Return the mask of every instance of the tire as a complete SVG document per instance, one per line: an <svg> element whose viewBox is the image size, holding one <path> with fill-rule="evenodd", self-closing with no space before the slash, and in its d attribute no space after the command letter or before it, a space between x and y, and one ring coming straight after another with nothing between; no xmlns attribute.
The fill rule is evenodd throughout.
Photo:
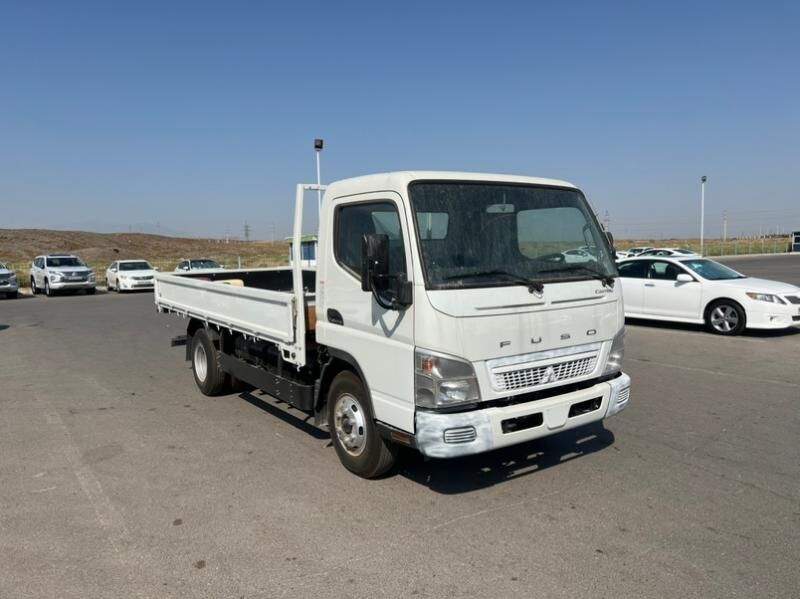
<svg viewBox="0 0 800 599"><path fill-rule="evenodd" d="M343 371L336 376L331 385L327 400L329 428L333 445L342 464L351 472L364 478L374 478L388 471L395 463L397 452L397 446L388 442L381 437L377 429L372 408L362 381L351 371Z"/></svg>
<svg viewBox="0 0 800 599"><path fill-rule="evenodd" d="M31 277L30 281L31 287L31 292L33 296L38 295L39 291L36 286L35 278Z"/></svg>
<svg viewBox="0 0 800 599"><path fill-rule="evenodd" d="M8 292L6 295L8 299L16 299L19 297L19 293L18 291L14 291L12 292Z"/></svg>
<svg viewBox="0 0 800 599"><path fill-rule="evenodd" d="M217 396L223 394L226 388L226 375L222 370L219 363L218 353L207 331L201 328L191 337L191 361L195 381L200 391L207 396Z"/></svg>
<svg viewBox="0 0 800 599"><path fill-rule="evenodd" d="M731 300L719 300L712 303L706 310L706 324L709 331L715 334L726 336L733 336L741 334L744 330L746 326L746 314L744 310L738 303Z"/></svg>
<svg viewBox="0 0 800 599"><path fill-rule="evenodd" d="M96 291L96 288L93 287L93 288L86 289L85 292L88 295L94 295Z"/></svg>
<svg viewBox="0 0 800 599"><path fill-rule="evenodd" d="M115 282L115 284L114 291L119 294L121 294L121 290L120 285L118 277Z"/></svg>
<svg viewBox="0 0 800 599"><path fill-rule="evenodd" d="M46 296L49 297L53 297L55 292L51 289L48 278L45 278L45 286L44 291Z"/></svg>

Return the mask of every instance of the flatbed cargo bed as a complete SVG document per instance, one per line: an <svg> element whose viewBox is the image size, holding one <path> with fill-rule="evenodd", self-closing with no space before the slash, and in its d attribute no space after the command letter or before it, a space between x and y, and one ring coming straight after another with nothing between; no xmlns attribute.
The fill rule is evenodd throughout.
<svg viewBox="0 0 800 599"><path fill-rule="evenodd" d="M289 361L301 366L306 356L297 356L305 347L304 338L306 331L312 330L316 321L314 306L315 294L315 271L302 270L303 317L299 332L292 267L276 268L207 271L198 273L158 273L155 284L155 302L158 310L196 319L221 328L239 332L254 338L275 343L288 352Z"/></svg>

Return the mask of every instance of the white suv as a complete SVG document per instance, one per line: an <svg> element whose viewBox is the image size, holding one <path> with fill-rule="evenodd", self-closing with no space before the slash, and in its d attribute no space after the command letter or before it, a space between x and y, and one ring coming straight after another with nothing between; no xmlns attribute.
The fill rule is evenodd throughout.
<svg viewBox="0 0 800 599"><path fill-rule="evenodd" d="M94 294L96 287L96 275L79 257L70 255L49 255L45 256L37 256L33 262L30 272L31 289L34 295L43 291L46 295L51 296L60 291L73 290L83 290L88 294Z"/></svg>
<svg viewBox="0 0 800 599"><path fill-rule="evenodd" d="M16 275L12 269L5 267L7 266L0 261L0 294L5 294L7 298L16 298L18 294L19 284Z"/></svg>

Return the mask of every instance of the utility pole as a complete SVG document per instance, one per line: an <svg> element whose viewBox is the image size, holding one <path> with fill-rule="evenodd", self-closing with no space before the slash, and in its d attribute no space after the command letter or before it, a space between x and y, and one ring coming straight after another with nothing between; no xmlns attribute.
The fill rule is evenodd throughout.
<svg viewBox="0 0 800 599"><path fill-rule="evenodd" d="M244 237L246 242L250 242L250 232L251 232L249 224L248 224L246 220L244 227Z"/></svg>
<svg viewBox="0 0 800 599"><path fill-rule="evenodd" d="M727 240L727 210L723 210L723 241L726 242Z"/></svg>

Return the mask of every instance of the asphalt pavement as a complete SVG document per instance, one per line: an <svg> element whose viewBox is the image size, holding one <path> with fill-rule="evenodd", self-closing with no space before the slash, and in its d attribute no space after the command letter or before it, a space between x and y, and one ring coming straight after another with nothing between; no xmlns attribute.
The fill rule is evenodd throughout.
<svg viewBox="0 0 800 599"><path fill-rule="evenodd" d="M378 481L361 480L340 466L327 435L304 422L299 414L258 393L206 398L197 391L181 348L170 348L169 339L184 332L183 320L156 314L150 294L25 298L0 303L0 597L431 597L636 597L797 597L800 584L797 563L800 552L800 368L800 332L748 334L740 338L719 338L692 326L630 324L625 369L634 378L630 407L606 424L475 457L446 461L428 460L406 452L397 470ZM733 267L752 275L779 272L798 278L800 259L782 264L737 261Z"/></svg>

